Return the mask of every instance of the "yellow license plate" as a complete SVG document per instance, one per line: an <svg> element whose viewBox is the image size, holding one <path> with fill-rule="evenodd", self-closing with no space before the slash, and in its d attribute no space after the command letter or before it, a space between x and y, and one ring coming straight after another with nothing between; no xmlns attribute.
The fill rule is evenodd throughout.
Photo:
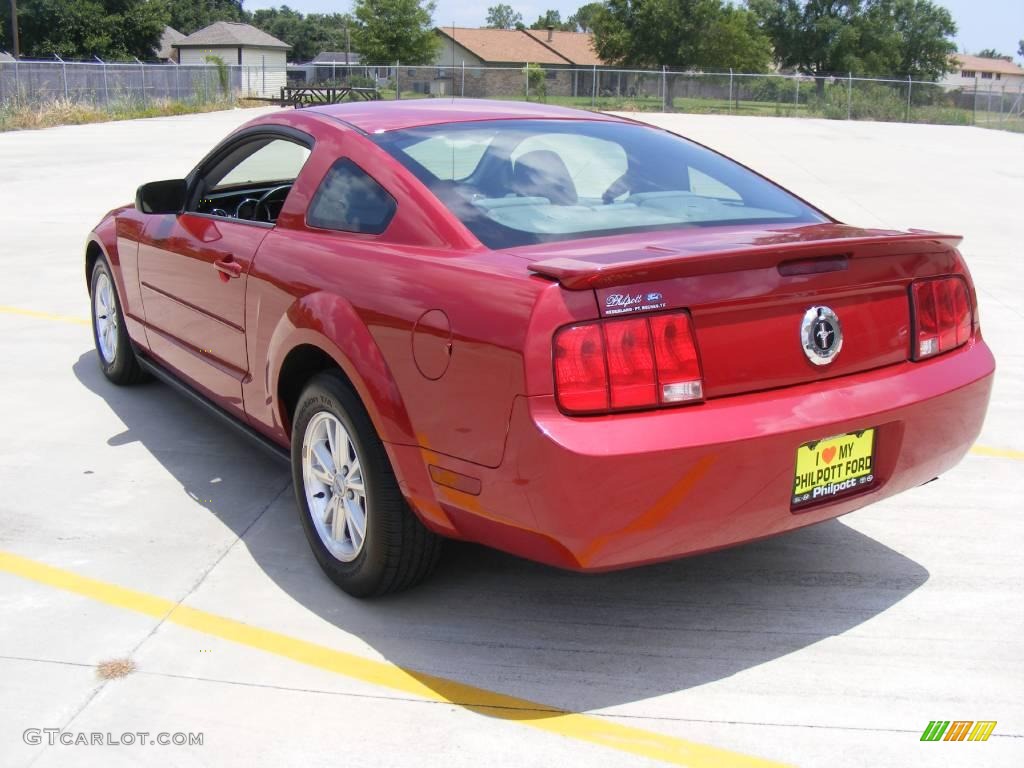
<svg viewBox="0 0 1024 768"><path fill-rule="evenodd" d="M797 450L795 478L792 500L793 508L831 499L869 486L875 480L873 460L875 429L867 429L859 432L828 438L800 446Z"/></svg>

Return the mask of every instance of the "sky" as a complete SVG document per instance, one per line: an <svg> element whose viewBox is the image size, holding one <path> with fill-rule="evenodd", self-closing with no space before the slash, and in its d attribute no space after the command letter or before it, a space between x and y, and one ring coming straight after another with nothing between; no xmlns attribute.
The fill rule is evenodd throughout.
<svg viewBox="0 0 1024 768"><path fill-rule="evenodd" d="M951 11L959 29L957 43L961 51L974 53L984 48L994 48L1007 55L1016 55L1019 41L1024 37L1024 0L939 0L939 4L944 5ZM588 0L484 0L471 3L466 0L438 0L433 22L439 26L451 25L476 27L484 25L487 7L501 1L506 2L522 14L525 22L529 24L548 8L559 10L564 20ZM301 12L348 12L353 4L348 0L243 0L248 11L285 4Z"/></svg>

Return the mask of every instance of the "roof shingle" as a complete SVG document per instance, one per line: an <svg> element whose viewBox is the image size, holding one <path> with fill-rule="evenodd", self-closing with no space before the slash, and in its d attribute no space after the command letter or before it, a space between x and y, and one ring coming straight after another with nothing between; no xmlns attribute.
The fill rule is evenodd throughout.
<svg viewBox="0 0 1024 768"><path fill-rule="evenodd" d="M173 47L179 48L186 47L208 47L225 46L234 47L238 46L247 47L290 49L291 46L251 25L237 22L219 21L195 32L181 40L172 43Z"/></svg>
<svg viewBox="0 0 1024 768"><path fill-rule="evenodd" d="M564 31L551 31L552 39L548 41L548 31L528 29L522 31L533 37L544 45L555 50L561 56L573 64L581 66L600 66L605 64L598 56L593 46L593 36L588 33L584 33Z"/></svg>
<svg viewBox="0 0 1024 768"><path fill-rule="evenodd" d="M518 30L481 28L437 27L437 32L454 40L486 63L517 63L558 64L565 65L570 63L567 59L544 45L534 38Z"/></svg>
<svg viewBox="0 0 1024 768"><path fill-rule="evenodd" d="M174 55L172 44L185 39L185 35L170 26L166 26L160 38L156 51L157 58L165 60L171 59Z"/></svg>

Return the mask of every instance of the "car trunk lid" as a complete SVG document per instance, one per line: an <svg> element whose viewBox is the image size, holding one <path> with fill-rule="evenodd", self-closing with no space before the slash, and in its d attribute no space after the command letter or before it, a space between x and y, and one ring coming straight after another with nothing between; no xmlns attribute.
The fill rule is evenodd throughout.
<svg viewBox="0 0 1024 768"><path fill-rule="evenodd" d="M638 247L609 239L556 249L528 266L532 272L558 281L567 290L593 290L603 318L686 307L691 313L702 364L705 396L709 398L791 385L840 376L905 361L910 354L911 324L908 284L914 278L955 272L959 263L955 249L960 237L918 231L906 232L861 229L836 223L766 230L723 228L671 233ZM843 340L841 351L826 365L815 365L803 349L801 329L805 314L813 307L829 307L839 319Z"/></svg>

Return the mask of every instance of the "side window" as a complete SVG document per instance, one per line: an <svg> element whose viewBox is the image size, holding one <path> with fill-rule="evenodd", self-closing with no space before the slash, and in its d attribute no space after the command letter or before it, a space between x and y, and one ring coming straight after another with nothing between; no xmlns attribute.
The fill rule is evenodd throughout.
<svg viewBox="0 0 1024 768"><path fill-rule="evenodd" d="M735 201L742 201L741 196L732 188L705 173L691 167L688 169L690 190L694 195Z"/></svg>
<svg viewBox="0 0 1024 768"><path fill-rule="evenodd" d="M307 147L282 139L273 139L251 153L223 175L216 184L214 191L227 187L249 184L260 184L274 182L293 182L311 153Z"/></svg>
<svg viewBox="0 0 1024 768"><path fill-rule="evenodd" d="M334 163L319 187L308 210L307 223L311 226L326 229L368 234L380 234L386 229L396 210L396 202L379 184L348 158L343 158Z"/></svg>
<svg viewBox="0 0 1024 768"><path fill-rule="evenodd" d="M283 207L292 185L311 153L308 146L286 138L262 135L235 145L211 165L203 169L188 210L198 213L239 220L273 224Z"/></svg>

